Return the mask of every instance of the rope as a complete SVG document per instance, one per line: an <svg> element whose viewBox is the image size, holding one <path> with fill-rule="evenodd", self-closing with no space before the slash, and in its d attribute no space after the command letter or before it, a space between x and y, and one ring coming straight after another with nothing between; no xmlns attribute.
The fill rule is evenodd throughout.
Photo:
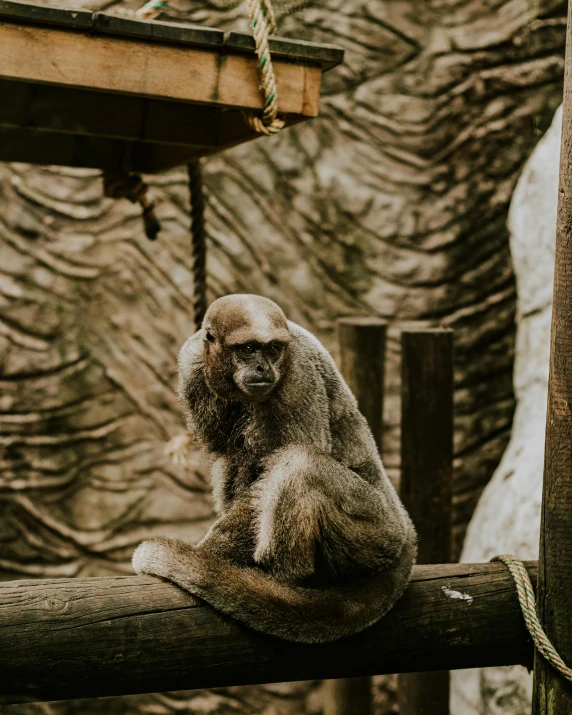
<svg viewBox="0 0 572 715"><path fill-rule="evenodd" d="M265 96L265 106L261 117L245 113L243 115L248 125L258 133L266 135L274 135L284 128L286 122L277 116L278 112L278 103L276 83L268 42L269 36L277 33L277 26L275 14L270 0L246 0L250 18L250 22L256 46L256 53L259 60L262 83L261 87ZM138 9L135 14L138 18L150 20L157 18L168 4L168 0L151 0Z"/></svg>
<svg viewBox="0 0 572 715"><path fill-rule="evenodd" d="M526 626L533 640L535 647L550 664L568 681L572 683L572 670L564 662L547 636L543 629L537 614L535 594L529 577L523 562L510 555L499 555L490 560L496 562L501 562L507 567L513 578L516 586L519 601Z"/></svg>
<svg viewBox="0 0 572 715"><path fill-rule="evenodd" d="M267 135L277 134L285 125L285 121L277 117L278 109L278 103L276 82L268 42L269 35L277 33L276 20L270 0L247 0L251 26L256 46L256 53L259 59L262 85L265 97L265 106L261 117L253 115L244 115L247 122L256 132Z"/></svg>
<svg viewBox="0 0 572 715"><path fill-rule="evenodd" d="M142 215L146 236L151 240L155 240L161 228L160 224L154 212L155 204L147 198L148 187L139 175L133 174L103 172L104 196L115 199L127 198L133 203L139 203L142 209Z"/></svg>
<svg viewBox="0 0 572 715"><path fill-rule="evenodd" d="M166 0L151 0L143 6L137 10L135 14L137 18L148 20L154 19L158 17L167 4Z"/></svg>
<svg viewBox="0 0 572 715"><path fill-rule="evenodd" d="M201 165L199 160L188 164L190 199L192 254L193 295L192 302L196 330L200 329L207 308L206 291L206 232L204 216L205 205L204 200Z"/></svg>

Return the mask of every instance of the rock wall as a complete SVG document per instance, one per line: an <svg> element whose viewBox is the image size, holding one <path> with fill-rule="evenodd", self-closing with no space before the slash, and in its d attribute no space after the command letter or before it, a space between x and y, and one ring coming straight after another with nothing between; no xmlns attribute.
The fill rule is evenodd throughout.
<svg viewBox="0 0 572 715"><path fill-rule="evenodd" d="M480 500L468 530L461 560L468 562L487 561L496 554L509 553L524 559L537 559L539 546L546 407L548 380L552 294L562 113L559 109L549 130L540 142L524 169L512 199L509 217L512 256L517 285L517 333L514 380L517 404L510 442L498 468ZM524 668L516 666L509 668L489 668L458 672L453 675L452 715L524 715L530 713L532 677Z"/></svg>

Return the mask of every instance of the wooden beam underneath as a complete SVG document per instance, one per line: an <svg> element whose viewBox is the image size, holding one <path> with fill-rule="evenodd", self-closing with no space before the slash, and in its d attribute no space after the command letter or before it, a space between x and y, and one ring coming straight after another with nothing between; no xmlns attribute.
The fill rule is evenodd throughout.
<svg viewBox="0 0 572 715"><path fill-rule="evenodd" d="M0 692L16 703L20 697L51 700L297 680L363 676L372 674L532 663L532 649L522 619L512 579L502 564L416 566L414 577L404 597L389 615L360 635L322 646L301 646L258 634L222 616L176 587L156 579L133 577L13 581L0 584ZM529 563L529 574L536 581L536 566Z"/></svg>

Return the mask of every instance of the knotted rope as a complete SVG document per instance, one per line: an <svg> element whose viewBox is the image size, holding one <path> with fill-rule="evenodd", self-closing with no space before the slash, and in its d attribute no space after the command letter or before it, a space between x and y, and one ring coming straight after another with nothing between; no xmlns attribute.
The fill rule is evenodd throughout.
<svg viewBox="0 0 572 715"><path fill-rule="evenodd" d="M543 629L537 614L535 594L529 577L523 562L510 555L499 555L490 560L496 562L502 562L510 572L514 580L520 605L526 626L533 640L535 647L545 659L549 663L568 681L572 683L572 670L564 662L547 636Z"/></svg>
<svg viewBox="0 0 572 715"><path fill-rule="evenodd" d="M251 26L256 46L256 53L259 59L263 91L265 96L265 106L261 117L248 114L244 115L247 122L254 130L261 134L270 135L276 134L285 126L285 122L277 116L278 110L278 103L276 83L268 41L270 35L276 33L276 20L270 0L247 0Z"/></svg>
<svg viewBox="0 0 572 715"><path fill-rule="evenodd" d="M104 172L103 176L104 196L115 199L125 198L129 199L132 203L139 203L142 209L142 216L144 224L145 233L150 240L155 240L161 228L160 224L154 212L155 204L147 198L148 186L139 175L133 174Z"/></svg>
<svg viewBox="0 0 572 715"><path fill-rule="evenodd" d="M206 231L204 215L204 200L201 165L199 160L188 164L192 247L191 267L193 279L193 296L192 300L194 320L196 329L200 329L207 308L206 289Z"/></svg>

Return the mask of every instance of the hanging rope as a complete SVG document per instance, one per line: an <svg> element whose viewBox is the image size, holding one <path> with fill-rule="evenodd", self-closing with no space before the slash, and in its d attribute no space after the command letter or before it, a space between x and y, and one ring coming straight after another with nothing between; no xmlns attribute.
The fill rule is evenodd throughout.
<svg viewBox="0 0 572 715"><path fill-rule="evenodd" d="M499 555L490 560L496 562L502 562L508 569L514 580L520 605L526 626L538 651L567 681L572 682L572 670L564 662L544 631L537 614L535 594L529 577L523 562L510 555Z"/></svg>
<svg viewBox="0 0 572 715"><path fill-rule="evenodd" d="M275 77L268 43L269 35L277 33L276 20L270 0L247 0L251 27L255 42L257 55L259 60L263 91L265 96L265 106L261 117L254 115L244 114L246 121L254 130L261 134L270 135L277 134L285 125L285 121L277 117L278 109L278 98Z"/></svg>
<svg viewBox="0 0 572 715"><path fill-rule="evenodd" d="M147 198L148 185L143 182L141 176L134 174L103 172L104 196L115 199L127 198L133 203L139 203L142 209L142 215L146 236L151 240L155 240L161 228L160 224L154 212L155 204Z"/></svg>
<svg viewBox="0 0 572 715"><path fill-rule="evenodd" d="M190 197L191 232L192 248L192 260L193 292L192 303L196 330L200 329L207 308L206 289L206 232L204 216L204 200L201 165L199 160L188 164L188 170Z"/></svg>

